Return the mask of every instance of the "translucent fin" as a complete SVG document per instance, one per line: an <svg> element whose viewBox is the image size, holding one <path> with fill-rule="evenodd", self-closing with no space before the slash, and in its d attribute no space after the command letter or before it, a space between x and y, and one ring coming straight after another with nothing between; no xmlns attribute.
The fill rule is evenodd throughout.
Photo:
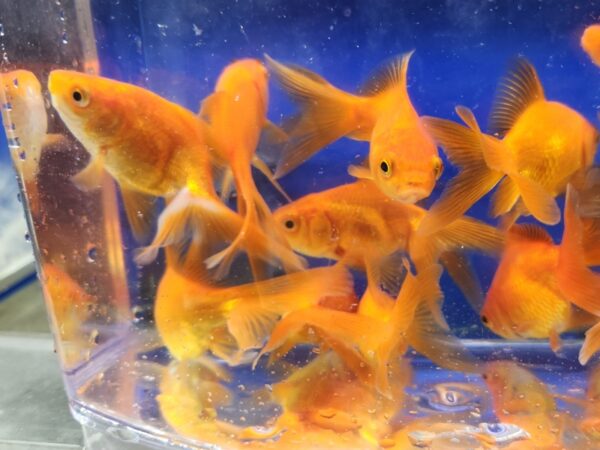
<svg viewBox="0 0 600 450"><path fill-rule="evenodd" d="M269 167L257 156L254 156L252 163L252 165L262 173L277 190L288 202L292 202L292 200L279 183L275 178Z"/></svg>
<svg viewBox="0 0 600 450"><path fill-rule="evenodd" d="M220 181L220 186L219 190L220 194L220 198L224 201L227 201L230 197L233 190L234 182L233 174L231 170L227 168L223 172Z"/></svg>
<svg viewBox="0 0 600 450"><path fill-rule="evenodd" d="M517 58L513 63L507 74L500 83L498 88L489 123L490 132L504 135L507 131L511 129L525 109L535 101L544 99L544 91L534 67L526 60L522 58Z"/></svg>
<svg viewBox="0 0 600 450"><path fill-rule="evenodd" d="M156 197L147 195L131 189L127 188L121 184L121 192L125 210L130 226L135 238L139 242L143 242L149 238L155 218Z"/></svg>
<svg viewBox="0 0 600 450"><path fill-rule="evenodd" d="M505 177L500 183L497 189L494 193L491 199L491 208L490 213L492 217L497 217L508 213L514 206L518 200L520 195L517 186L511 178Z"/></svg>
<svg viewBox="0 0 600 450"><path fill-rule="evenodd" d="M103 156L91 157L87 166L81 171L72 177L70 178L78 188L83 191L91 191L100 188L104 172Z"/></svg>
<svg viewBox="0 0 600 450"><path fill-rule="evenodd" d="M280 127L276 125L271 121L267 120L263 128L261 139L262 140L274 145L282 144L282 143L286 142L289 138L288 134Z"/></svg>
<svg viewBox="0 0 600 450"><path fill-rule="evenodd" d="M559 288L566 298L580 308L596 316L600 316L600 279L600 275L594 272L586 266L584 251L582 247L583 237L583 229L581 221L577 214L578 197L576 191L569 185L567 189L567 197L565 205L565 225L562 242L559 248L559 259L557 271L557 279Z"/></svg>
<svg viewBox="0 0 600 450"><path fill-rule="evenodd" d="M583 219L583 247L585 252L586 264L589 266L600 266L600 218L595 219Z"/></svg>
<svg viewBox="0 0 600 450"><path fill-rule="evenodd" d="M280 178L298 166L324 147L338 139L352 132L360 125L353 111L358 98L336 88L317 75L305 69L300 70L280 63L265 55L268 67L286 91L299 105L301 109L301 115L295 122L292 129L288 132L289 140L282 150L281 157L275 172L275 178Z"/></svg>
<svg viewBox="0 0 600 450"><path fill-rule="evenodd" d="M463 168L467 168L475 164L483 162L483 156L480 137L473 130L452 121L426 116L422 116L421 120L427 130L444 150L449 161L454 165Z"/></svg>
<svg viewBox="0 0 600 450"><path fill-rule="evenodd" d="M588 330L585 334L585 339L582 347L579 354L579 361L581 365L586 365L593 355L600 350L600 322L599 322Z"/></svg>
<svg viewBox="0 0 600 450"><path fill-rule="evenodd" d="M522 240L530 242L532 241L543 242L554 246L554 242L552 238L546 230L540 226L535 224L517 224L519 225L514 225L509 229L508 234L509 239L513 241L516 240Z"/></svg>
<svg viewBox="0 0 600 450"><path fill-rule="evenodd" d="M365 95L374 95L382 93L391 88L399 87L405 92L407 88L407 76L408 66L414 50L396 57L389 63L383 66L371 75L366 83L361 87L360 92Z"/></svg>
<svg viewBox="0 0 600 450"><path fill-rule="evenodd" d="M440 261L446 270L475 312L479 315L484 303L484 296L480 281L471 264L467 255L459 251L450 251L442 253Z"/></svg>
<svg viewBox="0 0 600 450"><path fill-rule="evenodd" d="M239 348L242 352L255 348L260 348L266 340L280 316L266 309L259 307L255 302L247 303L239 302L230 313L227 322L229 332L234 336Z"/></svg>
<svg viewBox="0 0 600 450"><path fill-rule="evenodd" d="M368 167L362 166L350 165L348 168L348 174L353 177L359 179L368 179L372 181L373 177Z"/></svg>
<svg viewBox="0 0 600 450"><path fill-rule="evenodd" d="M530 213L538 220L543 223L549 225L554 225L560 222L561 216L560 210L553 196L544 189L539 183L517 174L509 174L509 176L515 183L525 206Z"/></svg>

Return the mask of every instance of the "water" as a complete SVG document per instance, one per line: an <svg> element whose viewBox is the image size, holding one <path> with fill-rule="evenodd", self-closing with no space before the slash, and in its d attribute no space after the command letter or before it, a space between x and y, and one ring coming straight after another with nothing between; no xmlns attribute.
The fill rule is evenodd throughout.
<svg viewBox="0 0 600 450"><path fill-rule="evenodd" d="M598 446L595 357L584 367L577 360L583 333L564 334L562 349L554 355L546 340L506 341L487 328L447 273L442 274L443 312L452 332L427 330L439 340L419 348L429 354L457 336L479 363L457 371L441 367L412 349L395 356L384 370L390 386L382 387L378 373L367 367L382 348L375 346L356 357L357 347L323 346L323 336L350 317L342 315L325 327L313 324L286 356L236 352L226 326L232 326L231 312L242 308L230 299L222 309L196 306L195 302L215 293L172 274L166 279L164 251L151 264L139 265L139 243L129 222L153 217L146 246L158 228L155 216L143 207L128 219L121 189L107 173L92 190L73 178L90 161L87 149L69 132L69 124L49 105L47 81L50 70L60 67L136 84L195 112L212 90L223 67L240 58L271 58L311 69L347 92L358 92L376 69L394 57L414 49L408 72L408 95L419 114L459 121L453 109L458 104L470 107L485 131L497 84L514 55L525 56L536 68L547 98L566 103L596 126L600 101L600 71L581 50L578 41L585 26L600 20L598 3L468 1L377 3L359 1L300 4L272 1L249 4L97 0L87 7L44 2L23 14L15 4L0 8L0 49L7 56L0 73L23 69L34 72L43 90L24 105L18 101L31 80L19 76L3 79L3 119L9 144L2 158L8 158L10 143L20 143L12 161L20 175L27 217L56 336L72 410L85 427L89 448L143 448L243 448L555 448L586 449ZM359 165L369 152L369 143L340 138L279 181L292 200L355 180L346 172L349 164ZM279 84L270 80L268 118L276 124L286 123L296 108ZM498 256L468 252L484 292L488 290L498 266ZM262 195L273 211L288 202L256 169L252 174ZM246 257L238 258L220 288L250 282L253 277ZM428 209L458 173L441 152L445 168L431 195L419 204ZM489 217L490 196L484 197L467 214L491 225L498 222ZM324 306L354 311L356 299L341 295ZM386 328L380 307L367 328L371 337ZM367 281L362 270L351 271L359 299ZM545 227L556 243L562 242L563 222ZM309 258L312 267L329 265L327 258ZM159 213L166 205L161 197L152 205ZM23 244L21 227L11 242ZM308 287L313 277L296 284L299 290ZM23 29L37 30L23 42ZM333 274L321 288L333 288ZM231 196L229 205L235 209L238 194ZM49 125L39 120L39 104ZM212 253L225 247L217 239ZM358 335L342 335L342 344ZM269 275L283 275L279 269L270 269ZM274 159L261 152L273 169ZM363 249L368 256L378 248Z"/></svg>

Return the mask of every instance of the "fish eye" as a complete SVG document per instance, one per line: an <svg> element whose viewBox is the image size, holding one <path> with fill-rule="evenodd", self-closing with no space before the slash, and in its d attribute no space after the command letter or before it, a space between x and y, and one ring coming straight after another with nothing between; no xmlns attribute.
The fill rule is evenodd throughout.
<svg viewBox="0 0 600 450"><path fill-rule="evenodd" d="M434 174L434 176L437 180L442 175L444 168L443 162L438 158L436 158L434 162L434 166L433 168Z"/></svg>
<svg viewBox="0 0 600 450"><path fill-rule="evenodd" d="M380 169L384 176L389 177L391 174L391 164L385 159L381 161L380 165Z"/></svg>
<svg viewBox="0 0 600 450"><path fill-rule="evenodd" d="M296 226L296 222L291 219L286 219L284 223L285 228L289 229L287 230L293 230Z"/></svg>
<svg viewBox="0 0 600 450"><path fill-rule="evenodd" d="M79 106L84 107L88 105L89 103L89 99L87 95L80 89L79 88L75 88L72 92L72 98L75 103Z"/></svg>
<svg viewBox="0 0 600 450"><path fill-rule="evenodd" d="M487 324L488 323L488 319L484 314L483 316L482 314L481 319L484 324Z"/></svg>

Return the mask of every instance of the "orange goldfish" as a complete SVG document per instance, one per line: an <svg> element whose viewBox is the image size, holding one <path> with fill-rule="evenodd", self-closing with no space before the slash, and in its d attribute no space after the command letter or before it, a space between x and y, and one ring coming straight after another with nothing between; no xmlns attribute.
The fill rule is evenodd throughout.
<svg viewBox="0 0 600 450"><path fill-rule="evenodd" d="M201 279L193 279L169 263L158 288L155 305L155 318L157 329L168 349L175 358L181 360L198 358L209 351L232 364L239 362L245 351L262 346L279 317L295 310L314 306L327 297L353 296L353 284L349 273L340 266L317 268L254 283L228 287L217 287Z"/></svg>
<svg viewBox="0 0 600 450"><path fill-rule="evenodd" d="M260 168L281 192L283 192L266 165L259 160L255 153L262 131L270 124L266 117L268 101L268 71L258 60L245 59L234 62L225 68L218 79L214 93L203 101L200 115L207 123L207 141L214 150L213 158L230 170L236 185L238 205L238 212L244 213L244 222L236 239L224 250L208 259L207 264L212 267L222 262L221 267L227 268L242 240L247 238L247 233L250 226L262 227L267 235L285 246L286 242L273 221L270 210L254 183L251 171L251 165ZM258 270L256 262L252 261L255 274ZM225 185L224 192L228 190Z"/></svg>
<svg viewBox="0 0 600 450"><path fill-rule="evenodd" d="M560 347L560 334L570 330L586 328L598 322L600 314L600 304L593 289L600 288L600 276L596 276L587 266L585 252L582 247L582 223L576 212L576 192L572 189L565 208L565 227L561 245L555 245L550 236L541 227L534 225L515 225L509 230L506 248L489 290L481 313L482 321L494 332L508 339L521 338L549 338L554 351ZM588 336L580 354L580 362L584 365L600 344L593 327L588 332Z"/></svg>
<svg viewBox="0 0 600 450"><path fill-rule="evenodd" d="M368 375L362 380L373 385L382 394L393 398L393 392L390 384L389 369L391 361L405 353L410 345L440 365L466 371L477 371L477 365L459 341L449 333L446 323L442 326L435 321L428 305L439 300L443 296L438 286L441 269L438 265L432 265L415 276L408 273L395 302L391 299L385 304L372 305L355 313L337 311L316 307L296 311L286 316L274 328L271 336L259 355L276 350L307 327L315 331L325 344L333 349L359 377L367 366L374 375ZM361 304L366 301L373 302L363 298Z"/></svg>
<svg viewBox="0 0 600 450"><path fill-rule="evenodd" d="M560 219L560 212L554 198L563 193L570 178L581 169L590 166L593 161L599 136L598 131L580 114L564 104L546 99L536 71L532 65L520 58L502 82L491 116L491 130L503 138L482 134L471 111L463 107L457 107L457 112L467 127L443 119L423 118L426 127L445 150L449 160L463 170L450 182L441 197L432 207L421 225L420 231L426 234L433 232L462 215L478 200L500 183L492 199L491 213L495 217L512 212L514 221L521 213L530 213L538 220L546 224L556 224Z"/></svg>
<svg viewBox="0 0 600 450"><path fill-rule="evenodd" d="M594 24L587 27L584 31L581 37L581 46L593 62L598 66L600 66L600 24Z"/></svg>
<svg viewBox="0 0 600 450"><path fill-rule="evenodd" d="M600 366L596 366L589 372L588 381L586 392L586 399L582 402L585 409L584 416L579 425L579 429L589 438L596 442L600 440Z"/></svg>
<svg viewBox="0 0 600 450"><path fill-rule="evenodd" d="M491 394L494 412L500 421L518 426L527 432L530 436L529 440L515 442L506 447L512 449L548 449L563 449L562 437L565 419L557 411L557 406L554 397L543 382L536 377L533 373L513 362L505 361L498 361L487 364L483 377Z"/></svg>
<svg viewBox="0 0 600 450"><path fill-rule="evenodd" d="M427 211L417 206L393 201L379 190L372 180L360 180L353 183L336 187L322 192L310 194L278 209L274 214L275 219L281 224L287 238L295 250L307 256L334 259L366 271L370 287L395 286L398 273L403 266L395 262L395 256L399 251L408 253L418 269L436 261L441 254L443 264L452 269L450 273L469 299L477 303L476 297L482 296L478 283L469 271L469 266L459 257L448 257L459 249L471 248L487 252L500 252L503 242L503 234L494 228L468 217L461 218L433 236L424 237L414 232Z"/></svg>
<svg viewBox="0 0 600 450"><path fill-rule="evenodd" d="M327 145L344 136L361 141L371 141L368 161L369 168L350 167L350 173L356 177L372 179L383 193L393 199L408 203L413 203L429 196L442 172L443 166L434 142L424 127L408 96L407 87L407 72L412 51L395 60L370 81L363 96L352 95L335 87L319 76L303 68L286 66L267 57L269 67L290 96L301 105L301 114L291 130L275 175L281 177Z"/></svg>
<svg viewBox="0 0 600 450"><path fill-rule="evenodd" d="M213 184L212 166L203 123L193 113L142 88L108 79L70 71L56 70L50 73L48 85L52 98L52 104L73 135L84 145L91 158L87 167L73 178L76 183L86 188L97 187L104 169L119 183L128 218L135 234L141 238L149 233L154 197L164 197L169 203L158 220L158 230L152 243L138 257L138 263L151 261L160 247L182 243L191 239L197 242L208 241L205 233L217 231L224 240L233 240L243 226L243 218L226 207L217 196ZM302 263L294 253L275 242L271 243L260 230L250 229L243 245L249 254L271 263L281 261L286 268L292 270L302 268Z"/></svg>

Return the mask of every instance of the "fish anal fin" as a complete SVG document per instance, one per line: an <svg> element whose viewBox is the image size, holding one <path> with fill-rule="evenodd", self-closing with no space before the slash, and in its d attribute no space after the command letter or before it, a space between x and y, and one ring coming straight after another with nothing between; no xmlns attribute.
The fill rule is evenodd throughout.
<svg viewBox="0 0 600 450"><path fill-rule="evenodd" d="M369 77L367 82L361 87L360 92L365 95L374 95L382 93L390 89L399 88L405 93L407 86L407 74L409 63L414 51L413 50L394 58L389 62L378 69Z"/></svg>
<svg viewBox="0 0 600 450"><path fill-rule="evenodd" d="M521 115L533 102L544 99L544 91L535 69L528 61L523 58L517 58L512 64L507 73L500 83L497 92L489 122L489 127L492 133L503 135L511 129Z"/></svg>
<svg viewBox="0 0 600 450"><path fill-rule="evenodd" d="M560 210L553 196L544 189L542 185L528 178L518 174L509 174L509 177L514 181L518 189L523 202L528 211L538 220L543 223L549 225L555 225L560 221L561 215Z"/></svg>
<svg viewBox="0 0 600 450"><path fill-rule="evenodd" d="M138 242L142 242L148 239L152 230L152 226L155 220L156 197L139 192L122 185L120 187L125 211L132 231L135 238Z"/></svg>
<svg viewBox="0 0 600 450"><path fill-rule="evenodd" d="M490 213L492 217L498 217L506 214L512 210L519 198L520 194L517 186L511 178L505 177L500 183L497 189L492 196Z"/></svg>
<svg viewBox="0 0 600 450"><path fill-rule="evenodd" d="M91 157L91 158L87 166L82 170L70 178L74 184L81 190L85 192L94 190L100 188L104 172L103 161L101 156Z"/></svg>

